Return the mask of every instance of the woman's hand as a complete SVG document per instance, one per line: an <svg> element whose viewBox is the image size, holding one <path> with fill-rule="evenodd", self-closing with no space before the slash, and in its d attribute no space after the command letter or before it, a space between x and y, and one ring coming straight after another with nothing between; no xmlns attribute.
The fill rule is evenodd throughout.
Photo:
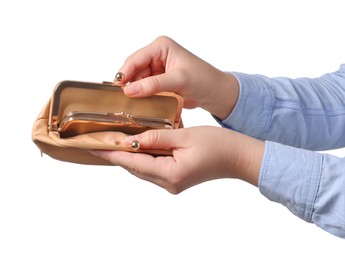
<svg viewBox="0 0 345 260"><path fill-rule="evenodd" d="M142 153L134 153L118 151L92 151L93 154L99 156L115 165L121 166L139 178L152 182L175 194L200 183L210 180L222 178L234 178L241 179L257 186L258 179L264 148L264 143L255 139L233 131L218 127L207 126L203 127L184 128L175 130L151 130L135 136L130 136L125 139L125 142L129 147L134 140L139 141L141 150L150 149L159 149L168 148L172 150L172 156L162 156L156 157Z"/></svg>
<svg viewBox="0 0 345 260"><path fill-rule="evenodd" d="M139 97L150 96L157 93L165 91L170 91L180 94L184 99L184 108L191 108L201 107L221 119L226 118L231 112L237 101L239 89L237 79L229 73L222 72L196 56L166 36L161 36L147 46L139 50L127 58L120 70L125 76L121 83L127 84L124 90L125 94L131 97Z"/></svg>

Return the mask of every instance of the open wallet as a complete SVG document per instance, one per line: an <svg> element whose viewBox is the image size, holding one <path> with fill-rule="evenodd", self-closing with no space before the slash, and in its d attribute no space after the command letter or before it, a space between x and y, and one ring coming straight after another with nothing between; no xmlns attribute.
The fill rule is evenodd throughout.
<svg viewBox="0 0 345 260"><path fill-rule="evenodd" d="M124 93L121 84L117 85L116 81L99 83L75 81L61 81L55 88L52 95L41 111L34 123L32 130L32 139L42 153L61 161L83 164L96 165L110 165L110 163L90 153L89 150L99 149L104 150L114 150L145 153L156 156L165 155L171 155L171 150L167 149L153 150L140 148L140 144L135 142L129 147L123 143L123 139L127 136L141 133L151 129L175 129L183 127L181 116L183 104L183 99L180 95L170 92L163 92L146 98L129 98Z"/></svg>

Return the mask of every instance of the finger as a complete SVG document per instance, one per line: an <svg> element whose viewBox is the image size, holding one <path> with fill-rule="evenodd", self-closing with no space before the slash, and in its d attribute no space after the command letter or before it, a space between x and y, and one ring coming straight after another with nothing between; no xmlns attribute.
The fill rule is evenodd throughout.
<svg viewBox="0 0 345 260"><path fill-rule="evenodd" d="M181 92L184 84L185 78L183 74L176 71L171 71L166 73L140 79L140 80L133 82L127 85L124 90L125 94L131 97L142 97L151 96L158 93L167 91L170 92L174 92L179 94L183 94Z"/></svg>
<svg viewBox="0 0 345 260"><path fill-rule="evenodd" d="M131 80L131 82L134 82L150 76L152 75L150 75L151 71L150 73L150 69L151 68L147 67L145 68L141 71L136 73Z"/></svg>
<svg viewBox="0 0 345 260"><path fill-rule="evenodd" d="M158 44L156 40L155 42L150 44L143 48L137 51L127 58L125 62L122 66L119 71L123 73L125 77L122 82L127 83L133 80L136 75L147 68L151 68L152 73L157 74L157 72L152 71L154 67L155 68L160 68L160 72L165 66L165 62L167 57L167 53L168 53L167 49Z"/></svg>
<svg viewBox="0 0 345 260"><path fill-rule="evenodd" d="M134 161L139 161L143 163L149 163L151 166L154 160L154 157L146 154L134 153L122 151L97 150L93 150L89 152L94 155L98 156L115 165L123 167L132 171L138 171L139 168L134 165L133 166Z"/></svg>
<svg viewBox="0 0 345 260"><path fill-rule="evenodd" d="M175 149L182 148L181 144L187 145L188 141L188 136L185 136L183 129L176 129L174 130L150 130L138 135L129 136L124 139L125 144L130 147L133 141L137 141L140 145L140 149Z"/></svg>
<svg viewBox="0 0 345 260"><path fill-rule="evenodd" d="M134 153L119 151L106 151L98 150L96 151L89 151L94 155L98 156L106 160L115 165L122 167L137 177L155 184L163 188L167 188L167 184L166 177L176 165L176 163L173 157L160 157L154 158L153 156L146 154Z"/></svg>

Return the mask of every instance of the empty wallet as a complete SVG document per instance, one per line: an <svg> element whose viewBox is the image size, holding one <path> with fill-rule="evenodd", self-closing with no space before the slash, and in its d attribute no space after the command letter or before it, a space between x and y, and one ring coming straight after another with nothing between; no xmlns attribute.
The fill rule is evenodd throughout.
<svg viewBox="0 0 345 260"><path fill-rule="evenodd" d="M183 104L183 99L180 95L170 92L163 92L146 98L130 98L125 95L121 86L111 82L98 83L77 81L63 81L58 83L48 101L35 121L32 130L32 140L43 153L57 160L81 164L98 165L109 165L110 163L88 152L91 150L97 149L106 150L114 150L145 153L157 156L162 155L171 155L171 151L167 149L154 150L150 149L141 149L137 147L129 147L123 144L123 140L126 136L137 134L153 129L175 129L183 127L181 116Z"/></svg>

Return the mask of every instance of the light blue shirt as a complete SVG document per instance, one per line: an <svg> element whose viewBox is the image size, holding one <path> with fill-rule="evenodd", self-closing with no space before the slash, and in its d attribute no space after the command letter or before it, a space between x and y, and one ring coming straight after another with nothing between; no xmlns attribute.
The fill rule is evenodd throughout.
<svg viewBox="0 0 345 260"><path fill-rule="evenodd" d="M329 154L321 153L319 151L345 147L345 64L343 64L338 71L326 74L318 78L302 78L292 79L284 77L269 78L262 75L252 75L234 72L240 84L240 92L238 101L232 113L224 120L220 124L225 127L235 130L265 141L265 151L259 178L259 191L269 199L285 206L293 213L305 221L313 223L330 233L341 238L345 238L345 158L340 158Z"/></svg>

